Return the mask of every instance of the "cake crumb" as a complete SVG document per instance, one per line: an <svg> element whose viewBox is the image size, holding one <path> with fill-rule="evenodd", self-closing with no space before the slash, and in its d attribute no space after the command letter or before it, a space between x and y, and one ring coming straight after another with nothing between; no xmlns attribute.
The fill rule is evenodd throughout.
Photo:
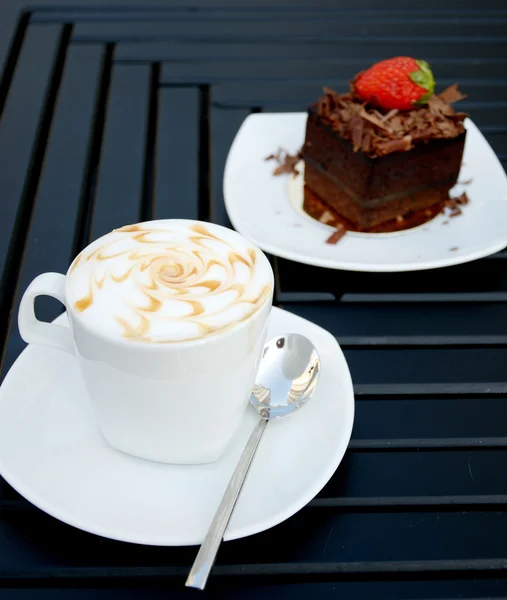
<svg viewBox="0 0 507 600"><path fill-rule="evenodd" d="M447 221L446 219L443 223L443 225L448 225L449 223L448 219Z"/></svg>
<svg viewBox="0 0 507 600"><path fill-rule="evenodd" d="M318 220L323 223L327 224L335 220L335 218L329 210L325 210L320 216Z"/></svg>
<svg viewBox="0 0 507 600"><path fill-rule="evenodd" d="M469 199L465 191L459 196L453 198L449 198L443 203L443 207L442 212L447 216L453 218L462 214L462 210L460 207L465 205L469 203ZM450 212L445 213L448 208ZM447 220L444 224L448 224Z"/></svg>
<svg viewBox="0 0 507 600"><path fill-rule="evenodd" d="M273 171L273 175L292 174L295 178L300 172L295 168L297 163L301 160L302 156L301 151L300 151L294 155L289 154L286 150L279 148L277 153L271 154L265 157L264 161L275 160L278 165Z"/></svg>
<svg viewBox="0 0 507 600"><path fill-rule="evenodd" d="M337 243L345 234L346 233L346 229L342 224L338 224L336 230L326 241L327 244L331 244L333 245Z"/></svg>
<svg viewBox="0 0 507 600"><path fill-rule="evenodd" d="M469 179L462 181L458 182L459 185L468 185L472 183L473 182L473 178L469 178Z"/></svg>
<svg viewBox="0 0 507 600"><path fill-rule="evenodd" d="M465 205L469 203L469 199L465 191L462 194L454 198L455 202L456 200L457 205Z"/></svg>
<svg viewBox="0 0 507 600"><path fill-rule="evenodd" d="M450 250L451 252L456 251L460 248L456 247L451 247Z"/></svg>

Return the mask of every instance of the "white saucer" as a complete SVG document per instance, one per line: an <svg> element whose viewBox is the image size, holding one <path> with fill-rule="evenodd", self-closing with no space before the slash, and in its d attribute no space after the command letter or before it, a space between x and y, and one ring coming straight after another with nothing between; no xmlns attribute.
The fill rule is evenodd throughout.
<svg viewBox="0 0 507 600"><path fill-rule="evenodd" d="M224 176L224 194L227 211L235 229L267 252L291 260L316 266L346 270L386 272L420 270L454 265L477 259L499 251L507 245L507 177L496 155L476 126L469 119L465 122L468 132L459 182L471 180L470 184L455 187L454 196L466 190L471 203L464 207L462 215L450 219L441 215L425 225L411 230L388 234L347 233L336 245L325 244L333 229L312 219L301 210L303 199L303 177L273 176L274 162L263 160L279 148L295 154L304 142L307 114L303 113L259 113L250 115L243 123L230 149Z"/></svg>
<svg viewBox="0 0 507 600"><path fill-rule="evenodd" d="M86 531L117 540L154 545L188 545L201 543L235 465L257 418L253 408L248 408L241 428L226 454L217 463L187 467L157 464L128 456L110 448L99 433L73 357L57 350L30 346L21 355L11 369L0 389L0 473L16 490L37 507L62 521ZM321 356L322 371L315 395L308 404L288 419L269 424L225 537L235 539L265 530L292 516L312 499L332 476L342 459L349 441L353 424L354 402L351 378L343 353L332 335L310 322L275 307L270 317L268 339L281 333L298 332L312 340Z"/></svg>

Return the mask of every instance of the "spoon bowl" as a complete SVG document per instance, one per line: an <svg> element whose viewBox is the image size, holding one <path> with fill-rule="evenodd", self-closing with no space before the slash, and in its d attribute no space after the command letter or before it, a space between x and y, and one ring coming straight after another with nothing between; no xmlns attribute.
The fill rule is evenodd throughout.
<svg viewBox="0 0 507 600"><path fill-rule="evenodd" d="M320 371L320 358L313 344L304 336L297 334L285 334L269 341L264 348L256 380L250 399L251 404L258 410L261 418L269 420L286 417L305 404L308 399L313 395Z"/></svg>

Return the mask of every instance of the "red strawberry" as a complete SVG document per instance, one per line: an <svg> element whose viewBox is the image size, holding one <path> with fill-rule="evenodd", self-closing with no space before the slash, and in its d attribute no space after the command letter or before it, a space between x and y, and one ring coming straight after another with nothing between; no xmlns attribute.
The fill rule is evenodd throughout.
<svg viewBox="0 0 507 600"><path fill-rule="evenodd" d="M360 99L385 110L408 110L419 104L427 103L433 93L435 84L432 72L428 63L422 60L418 60L408 57L395 57L377 63L357 76L353 83L354 91Z"/></svg>

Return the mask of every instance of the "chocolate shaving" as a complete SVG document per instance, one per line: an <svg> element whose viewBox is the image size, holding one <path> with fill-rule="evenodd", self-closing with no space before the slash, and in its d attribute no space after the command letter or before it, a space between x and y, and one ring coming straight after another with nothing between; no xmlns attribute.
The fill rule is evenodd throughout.
<svg viewBox="0 0 507 600"><path fill-rule="evenodd" d="M390 127L385 124L381 118L372 113L366 112L363 107L359 114L361 118L386 131L391 131Z"/></svg>
<svg viewBox="0 0 507 600"><path fill-rule="evenodd" d="M339 94L330 88L324 87L323 90L326 95L327 96L331 99L334 104L339 104L340 100L340 98Z"/></svg>
<svg viewBox="0 0 507 600"><path fill-rule="evenodd" d="M462 214L462 209L461 207L468 204L470 200L466 192L464 192L457 197L449 198L443 202L441 212L447 217L453 218L458 216ZM449 220L446 219L443 223L443 225L449 224Z"/></svg>
<svg viewBox="0 0 507 600"><path fill-rule="evenodd" d="M441 137L448 138L454 137L453 136L455 128L453 123L451 122L453 121L441 121L435 124L441 134Z"/></svg>
<svg viewBox="0 0 507 600"><path fill-rule="evenodd" d="M400 139L395 139L379 143L377 147L383 154L389 154L393 152L406 151L410 150L413 146L412 145L412 136L408 135Z"/></svg>
<svg viewBox="0 0 507 600"><path fill-rule="evenodd" d="M455 202L456 200L457 205L465 205L469 203L469 199L465 191L459 196L454 198Z"/></svg>
<svg viewBox="0 0 507 600"><path fill-rule="evenodd" d="M463 213L460 207L465 205L469 203L469 199L465 191L462 194L456 197L447 199L444 203L443 210L449 209L450 211L448 215L450 217L454 217L458 216Z"/></svg>
<svg viewBox="0 0 507 600"><path fill-rule="evenodd" d="M453 84L447 88L442 92L437 97L445 103L450 104L464 99L468 96L462 94L459 90L457 84Z"/></svg>
<svg viewBox="0 0 507 600"><path fill-rule="evenodd" d="M394 134L398 133L402 133L404 130L404 125L400 116L394 116L389 120L389 125L391 130Z"/></svg>
<svg viewBox="0 0 507 600"><path fill-rule="evenodd" d="M367 131L363 136L362 141L362 146L361 150L366 153L370 152L372 138L370 132Z"/></svg>
<svg viewBox="0 0 507 600"><path fill-rule="evenodd" d="M344 225L340 224L338 224L336 230L326 241L327 244L331 244L333 245L340 241L347 231Z"/></svg>
<svg viewBox="0 0 507 600"><path fill-rule="evenodd" d="M456 112L447 115L448 117L451 121L460 123L468 116L467 113L461 112Z"/></svg>
<svg viewBox="0 0 507 600"><path fill-rule="evenodd" d="M452 139L465 132L463 122L467 115L455 111L450 102L454 102L464 97L454 85L438 96L432 96L427 105L404 111L383 111L364 103L354 95L352 83L351 92L340 95L328 88L324 88L324 95L310 108L324 124L352 143L355 151L361 151L373 158L396 152L408 151L417 144L426 143L432 139Z"/></svg>
<svg viewBox="0 0 507 600"><path fill-rule="evenodd" d="M385 115L383 116L381 116L381 120L384 121L388 121L393 117L399 112L397 109L393 109Z"/></svg>
<svg viewBox="0 0 507 600"><path fill-rule="evenodd" d="M429 99L428 103L428 107L431 114L436 115L441 113L447 116L453 114L453 109L450 104L445 102L439 97L434 95Z"/></svg>
<svg viewBox="0 0 507 600"><path fill-rule="evenodd" d="M283 174L291 174L295 176L299 175L299 171L295 168L297 164L302 158L301 151L294 155L289 154L288 152L280 148L277 153L269 155L264 159L265 161L274 160L279 164L273 171L273 175L277 176Z"/></svg>
<svg viewBox="0 0 507 600"><path fill-rule="evenodd" d="M352 139L353 147L354 151L358 151L361 147L362 143L364 126L364 120L357 116L354 116L350 124L352 131Z"/></svg>

